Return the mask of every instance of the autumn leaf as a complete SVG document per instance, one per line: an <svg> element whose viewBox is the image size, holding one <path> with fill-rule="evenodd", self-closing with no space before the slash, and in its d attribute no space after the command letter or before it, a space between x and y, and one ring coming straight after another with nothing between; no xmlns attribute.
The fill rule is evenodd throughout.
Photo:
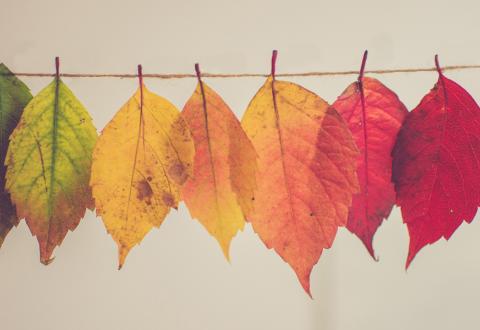
<svg viewBox="0 0 480 330"><path fill-rule="evenodd" d="M392 159L391 154L398 132L405 117L408 112L406 108L394 92L389 89L376 79L363 76L367 53L365 51L360 74L358 80L350 85L346 89L333 105L346 121L353 135L360 152L357 162L357 170L360 186L360 192L354 195L347 224L347 228L361 239L371 256L375 258L372 242L374 234L384 219L387 219L395 202L395 192L391 177Z"/></svg>
<svg viewBox="0 0 480 330"><path fill-rule="evenodd" d="M19 219L17 218L15 208L12 204L8 192L4 189L5 185L5 178L6 168L4 165L9 141L8 138L16 126L25 107L32 98L29 88L21 81L2 63L0 63L0 163L0 246L2 245L5 238L14 224L18 224Z"/></svg>
<svg viewBox="0 0 480 330"><path fill-rule="evenodd" d="M171 209L178 207L180 188L191 174L191 165L193 161L194 148L189 131L177 108L167 100L151 92L144 86L140 65L139 67L140 86L137 91L117 113L104 129L97 142L93 155L92 173L90 182L98 215L102 217L106 229L118 245L119 261L119 268L121 268L131 248L140 242L153 227L159 227Z"/></svg>
<svg viewBox="0 0 480 330"><path fill-rule="evenodd" d="M356 175L356 162L358 154L351 133L339 114L322 99L312 92L296 84L275 80L275 69L276 51L272 58L272 73L250 103L242 121L243 127L255 146L258 156L257 190L255 194L254 210L248 217L256 231L268 248L272 248L292 267L306 292L310 295L310 274L313 267L318 261L323 249L331 247L338 227L346 224L353 193L358 192L358 183Z"/></svg>
<svg viewBox="0 0 480 330"><path fill-rule="evenodd" d="M59 62L57 57L57 77L27 104L18 125L12 133L6 159L7 170L6 177L6 188L10 193L19 218L25 218L31 233L37 237L40 248L40 259L43 264L51 263L51 255L56 246L60 245L69 230L75 230L87 208L93 207L88 181L90 174L91 154L97 135L89 114L72 92L60 79L58 73Z"/></svg>
<svg viewBox="0 0 480 330"><path fill-rule="evenodd" d="M229 259L229 247L232 239L238 231L244 229L245 215L252 211L253 204L252 199L255 186L256 154L253 146L243 130L240 123L228 106L216 93L201 80L199 67L197 63L196 67L198 82L196 89L182 111L182 115L191 130L195 145L194 175L185 185L182 191L182 196L189 210L192 217L198 219L208 232L217 239L226 258Z"/></svg>
<svg viewBox="0 0 480 330"><path fill-rule="evenodd" d="M402 214L410 235L410 243L406 266L408 267L416 255L425 245L434 243L442 237L448 240L463 221L472 222L480 202L480 110L476 102L461 86L444 76L440 68L436 56L436 63L439 76L437 83L414 110L408 114L398 137L393 153L393 178L397 195L397 203L401 208Z"/></svg>

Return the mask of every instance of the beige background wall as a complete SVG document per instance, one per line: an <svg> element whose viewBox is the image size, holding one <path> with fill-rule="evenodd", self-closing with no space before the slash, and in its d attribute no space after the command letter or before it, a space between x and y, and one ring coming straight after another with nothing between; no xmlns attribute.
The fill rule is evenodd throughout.
<svg viewBox="0 0 480 330"><path fill-rule="evenodd" d="M172 212L159 230L154 230L131 253L123 270L116 271L116 247L106 232L100 219L89 213L74 233L70 233L56 254L56 260L47 268L38 262L37 243L23 223L11 233L0 252L0 328L7 330L149 329L182 330L270 329L274 330L313 329L339 330L362 329L477 329L480 321L480 219L461 226L449 243L443 241L422 250L407 273L404 266L408 244L407 233L397 208L379 231L374 242L380 261L373 263L358 239L344 229L340 231L333 248L325 253L311 275L313 302L304 294L293 272L276 254L266 249L249 227L234 240L231 251L232 263L226 263L217 244L196 221L192 221L183 204L177 212ZM142 63L146 72L193 72L193 63L198 60L205 72L268 72L271 49L279 49L278 72L297 71L358 69L363 49L371 51L367 69L380 68L431 66L437 51L443 65L480 63L479 8L477 1L388 1L384 0L342 1L237 1L215 0L191 1L0 0L0 60L15 71L53 71L53 56L60 55L64 72L135 72L137 63ZM100 130L137 88L135 79L64 79L93 115L96 127ZM437 80L435 73L381 75L382 81L398 93L410 110ZM204 79L221 94L239 117L264 79ZM168 98L181 108L195 87L195 80L147 80L150 89ZM355 77L300 78L295 80L332 102ZM480 70L446 73L480 99ZM49 78L24 79L35 94L48 83Z"/></svg>

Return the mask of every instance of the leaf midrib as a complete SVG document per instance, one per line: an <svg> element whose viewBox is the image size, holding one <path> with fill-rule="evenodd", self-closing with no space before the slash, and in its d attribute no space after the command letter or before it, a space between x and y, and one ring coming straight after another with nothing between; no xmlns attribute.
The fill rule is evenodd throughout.
<svg viewBox="0 0 480 330"><path fill-rule="evenodd" d="M56 77L55 82L54 109L52 120L52 145L50 169L51 173L50 178L50 188L48 196L48 216L50 220L52 214L53 204L53 197L54 199L53 190L53 186L55 182L55 175L57 155L58 141L58 136L57 138L58 130L58 124L59 102L59 97L60 79ZM49 221L48 236L50 233L51 221Z"/></svg>
<svg viewBox="0 0 480 330"><path fill-rule="evenodd" d="M220 215L220 211L218 197L218 189L217 184L216 173L214 165L214 161L211 143L210 136L208 120L208 115L206 95L203 83L201 79L199 79L199 83L202 100L203 111L204 115L206 138L209 156L210 158L210 165L213 178L214 193L215 199L215 204L217 215L218 216Z"/></svg>
<svg viewBox="0 0 480 330"><path fill-rule="evenodd" d="M281 131L280 118L277 101L277 97L275 89L275 80L276 79L272 78L271 85L273 106L275 117L275 122L279 143L281 156L281 160L283 175L285 182L286 193L287 193L289 203L291 212L290 214L294 222L296 221L296 217L292 198L292 194L290 185L289 181L287 177L287 173L285 163L285 153L284 146L283 135ZM295 235L298 237L297 228L295 224Z"/></svg>
<svg viewBox="0 0 480 330"><path fill-rule="evenodd" d="M365 221L369 221L369 165L368 158L369 160L368 151L368 137L367 124L366 107L366 103L363 83L362 78L358 78L357 84L359 89L360 97L361 108L362 122L363 135L364 145L364 179L365 177L364 191L363 192L365 197L364 201L364 211Z"/></svg>

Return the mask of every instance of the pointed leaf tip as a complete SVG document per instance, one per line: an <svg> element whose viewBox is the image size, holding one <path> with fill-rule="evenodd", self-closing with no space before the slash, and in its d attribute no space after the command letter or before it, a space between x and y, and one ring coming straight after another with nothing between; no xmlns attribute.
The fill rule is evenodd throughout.
<svg viewBox="0 0 480 330"><path fill-rule="evenodd" d="M55 257L53 257L45 259L41 258L40 261L43 265L47 266L49 265L54 261Z"/></svg>
<svg viewBox="0 0 480 330"><path fill-rule="evenodd" d="M118 247L118 270L120 270L122 269L126 259L131 249L132 248L123 245Z"/></svg>
<svg viewBox="0 0 480 330"><path fill-rule="evenodd" d="M231 240L228 240L228 238L225 242L225 240L221 241L219 238L218 241L220 245L224 256L229 263L231 263L230 252L230 250Z"/></svg>
<svg viewBox="0 0 480 330"><path fill-rule="evenodd" d="M366 238L368 239L362 239L362 242L366 248L369 254L372 258L374 261L378 261L377 256L376 258L373 246L373 241L374 240Z"/></svg>

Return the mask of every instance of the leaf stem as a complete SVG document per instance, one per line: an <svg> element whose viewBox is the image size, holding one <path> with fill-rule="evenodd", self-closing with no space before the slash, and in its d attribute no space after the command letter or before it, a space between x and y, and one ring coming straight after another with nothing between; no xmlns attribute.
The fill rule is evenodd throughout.
<svg viewBox="0 0 480 330"><path fill-rule="evenodd" d="M59 67L60 69L60 60L58 56L56 57L55 58L55 71L56 69L55 76L56 80L59 80L60 78Z"/></svg>
<svg viewBox="0 0 480 330"><path fill-rule="evenodd" d="M438 54L436 54L435 57L435 63L436 69L439 75L439 79L438 79L441 85L443 90L444 100L445 104L447 104L447 92L445 86L445 76L444 76L440 66L438 58Z"/></svg>
<svg viewBox="0 0 480 330"><path fill-rule="evenodd" d="M368 55L368 50L365 50L364 52L362 61L361 66L359 73L358 79L359 83L362 79L363 78L366 64L366 62Z"/></svg>
<svg viewBox="0 0 480 330"><path fill-rule="evenodd" d="M143 108L143 77L142 66L140 63L137 68L138 70L138 74L140 89L140 105L141 111Z"/></svg>
<svg viewBox="0 0 480 330"><path fill-rule="evenodd" d="M277 50L273 50L272 52L271 65L271 75L274 80L275 80L276 64L276 63L278 52Z"/></svg>
<svg viewBox="0 0 480 330"><path fill-rule="evenodd" d="M138 72L139 84L142 85L143 85L143 77L142 66L140 63L138 66Z"/></svg>
<svg viewBox="0 0 480 330"><path fill-rule="evenodd" d="M200 84L201 80L201 72L200 70L199 63L195 63L195 70L197 78Z"/></svg>
<svg viewBox="0 0 480 330"><path fill-rule="evenodd" d="M443 77L443 73L440 66L438 58L438 54L436 54L435 57L435 64L437 71L441 77L442 75Z"/></svg>

